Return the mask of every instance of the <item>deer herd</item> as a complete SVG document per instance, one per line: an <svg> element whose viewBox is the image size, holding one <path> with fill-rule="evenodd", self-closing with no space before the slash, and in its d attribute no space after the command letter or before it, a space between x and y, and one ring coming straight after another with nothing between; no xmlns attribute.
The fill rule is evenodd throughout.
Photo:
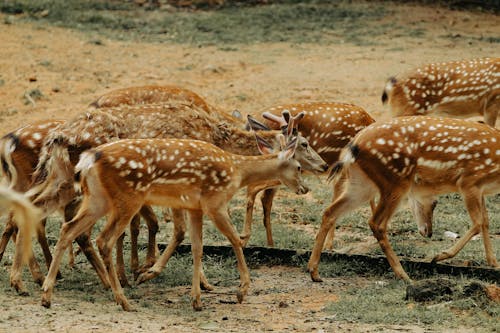
<svg viewBox="0 0 500 333"><path fill-rule="evenodd" d="M143 283L159 275L189 230L193 260L192 305L195 310L202 310L201 289L214 289L204 275L201 262L203 247L203 216L207 216L233 247L240 277L237 299L241 304L249 290L250 276L243 252L250 239L254 205L258 193L263 191L261 198L268 245L274 246L270 222L272 202L280 183L299 195L309 191L302 178L303 171L325 176L332 184L333 200L324 212L307 267L313 281L321 281L318 269L321 251L333 248L336 220L369 201L372 213L368 223L396 276L411 283L388 239L387 230L389 221L402 202L407 200L422 235L431 237L433 213L438 194L460 192L473 225L456 243L433 258L434 262L454 257L474 235L481 234L488 266L499 267L488 231L489 223L484 196L500 193L500 132L495 126L500 107L500 57L427 64L386 82L381 101L388 104L394 117L388 121L376 121L362 108L353 104L334 102L299 103L275 106L263 111L259 118L220 111L208 104L197 93L175 86L138 86L112 91L100 97L72 119L47 120L28 124L5 135L0 140L1 182L0 189L0 207L8 216L0 242L0 261L10 240L16 243L9 283L21 294L28 294L21 278L23 265L27 263L34 280L42 286L42 306L49 307L64 252L73 255L72 242L76 242L96 271L104 287L111 288L116 302L126 311L134 310L123 291L128 284L123 257L123 239L128 226L131 239L131 269L137 283ZM166 249L158 256L156 237L159 226L152 205L171 209L173 233ZM247 190L247 210L241 235L233 226L228 210L229 200L244 186ZM52 256L45 232L46 218L56 212L63 213L64 221ZM137 239L141 217L145 220L149 234L146 261L139 267ZM31 239L35 234L40 244L48 270L45 278L34 256ZM98 251L93 248L92 228L104 215L108 219L95 239ZM484 122L462 119L475 115L484 115ZM115 247L116 263L112 254Z"/></svg>

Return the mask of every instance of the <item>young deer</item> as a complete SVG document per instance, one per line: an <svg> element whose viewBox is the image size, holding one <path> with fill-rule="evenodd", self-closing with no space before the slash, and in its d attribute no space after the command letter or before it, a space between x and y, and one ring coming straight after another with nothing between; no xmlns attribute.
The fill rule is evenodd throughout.
<svg viewBox="0 0 500 333"><path fill-rule="evenodd" d="M10 283L20 294L25 295L27 294L22 282L22 267L25 262L29 262L31 270L38 268L32 266L35 261L33 257L31 238L37 226L35 222L40 220L38 216L39 212L23 195L9 188L0 185L0 211L11 211L10 218L19 230L16 239L16 249L10 276ZM38 269L38 273L41 277L41 273Z"/></svg>
<svg viewBox="0 0 500 333"><path fill-rule="evenodd" d="M194 106L179 103L173 104L127 106L105 109L91 110L79 115L57 131L51 133L42 151L40 160L35 177L39 180L39 184L29 194L35 196L34 203L39 206L45 207L44 211L48 213L66 205L75 197L73 182L74 167L81 152L93 147L122 138L188 138L202 140L213 144L227 151L243 155L258 155L258 151L253 133L217 120ZM303 168L313 172L320 172L326 170L328 166L315 152L307 147L307 140L299 136L298 140L299 144L295 152L297 160L303 164ZM278 131L260 133L275 147L279 147ZM88 238L84 235L78 239L85 244L80 244L92 254ZM154 236L150 235L149 248L154 262L155 245L150 243ZM105 275L100 275L101 279L105 279ZM316 167L321 164L321 168Z"/></svg>
<svg viewBox="0 0 500 333"><path fill-rule="evenodd" d="M358 132L375 121L362 107L347 103L329 102L314 102L312 103L301 103L276 106L263 113L264 125L249 123L252 128L266 130L267 126L274 129L286 128L289 124L282 114L290 113L296 117L302 113L303 117L298 124L298 130L309 142L311 148L317 151L321 158L325 160L328 165L332 165L337 162L341 150ZM263 221L266 231L268 246L274 246L270 219L272 204L277 188L269 184L255 184L247 190L247 207L244 228L241 236L244 247L248 242L250 237L253 218L253 210L256 196L259 192L265 191L261 199L263 210ZM329 242L326 247L331 249L332 245ZM334 230L330 234L332 240Z"/></svg>
<svg viewBox="0 0 500 333"><path fill-rule="evenodd" d="M229 201L238 189L257 181L278 179L300 195L308 191L301 179L301 167L299 162L293 158L298 140L294 139L279 153L261 156L243 156L230 153L203 141L175 139L144 139L142 140L122 140L101 146L82 155L76 169L81 178L83 197L82 206L73 220L63 226L51 267L43 286L42 304L49 308L56 275L62 252L74 238L90 229L101 216L108 215L108 222L97 238L97 243L105 265L116 301L126 311L132 310L117 279L116 273L111 261L111 249L132 218L143 205L156 205L186 210L190 216L193 263L192 304L195 310L200 310L202 306L200 296L202 241L202 216L206 214L231 243L237 258L241 282L237 300L241 303L249 288L250 278L243 254L240 240L229 218L227 207ZM163 266L161 257L150 271L159 272ZM271 145L259 138L259 147L264 150L269 150Z"/></svg>
<svg viewBox="0 0 500 333"><path fill-rule="evenodd" d="M441 63L433 63L417 68L398 78L391 77L387 82L382 97L382 102L389 104L393 116L430 115L436 115L454 117L471 117L479 114L484 116L484 121L489 125L495 127L496 120L500 109L500 58L483 58L468 60L456 61Z"/></svg>
<svg viewBox="0 0 500 333"><path fill-rule="evenodd" d="M134 106L135 105L184 103L204 111L221 122L225 121L234 126L242 127L245 125L240 118L233 117L221 111L217 111L214 107L210 106L205 100L193 91L173 85L148 85L144 86L134 86L111 91L101 96L89 106L96 108L114 108L126 105ZM151 257L152 253L148 255L146 263L142 268L138 269L138 253L137 246L140 222L136 217L130 227L131 249L131 266L135 276L146 267L150 267L154 261L154 257ZM158 227L151 224L152 217L154 217L152 210L149 210L149 227L154 229L149 229L149 240L154 242L154 237L152 233L157 231ZM125 276L121 268L121 280L126 284ZM117 244L118 248L123 248L123 238ZM150 253L155 244L150 244ZM119 255L118 260L124 260ZM148 212L143 211L143 215ZM117 253L122 253L118 249ZM175 109L170 110L175 111Z"/></svg>
<svg viewBox="0 0 500 333"><path fill-rule="evenodd" d="M378 195L380 199L369 221L370 228L385 254L389 263L398 278L411 281L401 265L389 242L387 235L387 226L391 217L404 197L410 194L417 203L429 203L435 195L451 192L459 192L462 196L472 221L472 226L455 245L434 257L433 261L439 261L455 256L474 235L482 233L487 263L494 267L498 267L488 232L489 223L484 200L485 195L500 191L500 131L487 125L464 120L416 116L396 118L387 122L375 123L359 133L342 152L340 161L333 168L330 175L343 190L324 212L321 226L318 232L308 265L308 269L313 281L321 281L318 272L318 265L326 234L340 217Z"/></svg>

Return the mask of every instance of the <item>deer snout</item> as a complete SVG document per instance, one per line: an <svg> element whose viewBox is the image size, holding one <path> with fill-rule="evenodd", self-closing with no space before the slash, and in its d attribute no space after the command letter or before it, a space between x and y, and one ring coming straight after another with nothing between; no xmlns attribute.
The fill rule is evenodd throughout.
<svg viewBox="0 0 500 333"><path fill-rule="evenodd" d="M419 228L419 233L424 237L431 238L432 236L432 229L428 230L430 229L426 227L422 227L424 228Z"/></svg>

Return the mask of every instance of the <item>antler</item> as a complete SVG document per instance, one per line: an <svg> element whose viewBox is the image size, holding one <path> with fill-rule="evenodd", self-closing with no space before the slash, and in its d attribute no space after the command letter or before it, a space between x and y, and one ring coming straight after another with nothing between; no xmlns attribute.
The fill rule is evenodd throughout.
<svg viewBox="0 0 500 333"><path fill-rule="evenodd" d="M289 142L292 137L297 135L298 131L298 124L303 117L305 116L305 112L302 111L295 116L291 116L290 112L288 110L284 110L281 117L275 115L269 112L265 112L262 114L263 118L276 123L279 125L283 133L286 137Z"/></svg>

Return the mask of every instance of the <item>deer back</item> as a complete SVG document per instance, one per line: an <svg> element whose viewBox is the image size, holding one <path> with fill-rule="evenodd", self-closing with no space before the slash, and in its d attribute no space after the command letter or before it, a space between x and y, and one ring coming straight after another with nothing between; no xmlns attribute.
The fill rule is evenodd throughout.
<svg viewBox="0 0 500 333"><path fill-rule="evenodd" d="M403 75L388 80L382 96L382 101L389 104L393 116L430 115L437 115L455 117L468 117L484 113L491 104L498 104L500 108L500 58L482 58L469 60L446 62L428 64L414 69Z"/></svg>
<svg viewBox="0 0 500 333"><path fill-rule="evenodd" d="M500 131L487 125L475 122L457 119L437 118L421 116L395 118L387 122L375 123L359 133L343 153L343 160L349 162L354 161L375 184L380 189L385 190L399 186L403 182L408 182L416 194L435 194L459 191L465 188L478 187L485 194L500 191Z"/></svg>
<svg viewBox="0 0 500 333"><path fill-rule="evenodd" d="M192 91L187 89L172 85L147 85L145 86L135 86L114 90L102 95L94 101L91 105L97 108L115 107L125 105L154 104L174 102L182 102L194 105L210 113L210 108L206 102L199 95Z"/></svg>
<svg viewBox="0 0 500 333"><path fill-rule="evenodd" d="M55 207L50 202L55 200L58 204L64 202L60 188L65 187L67 195L63 196L69 200L71 195L69 184L73 182L74 166L80 153L98 145L124 138L178 138L202 140L234 153L245 155L259 155L254 134L224 122L219 122L203 110L184 103L158 104L124 106L91 110L82 113L51 134L45 142L34 177L39 185L33 189L30 194L37 197L36 201L47 207ZM280 132L276 131L262 134L278 148L280 144L278 138ZM305 151L301 156L308 157Z"/></svg>
<svg viewBox="0 0 500 333"><path fill-rule="evenodd" d="M275 115L280 115L283 111L288 110L293 116L303 111L305 114L304 118L300 121L298 128L299 132L308 140L312 148L329 164L331 164L337 161L341 150L358 132L375 121L364 109L353 104L333 102L314 102L312 103L304 103L281 105L270 108L267 111ZM266 124L272 128L276 128L280 125L266 120Z"/></svg>
<svg viewBox="0 0 500 333"><path fill-rule="evenodd" d="M89 105L98 108L107 108L128 105L164 104L183 103L204 111L221 121L226 121L234 125L243 126L243 121L235 117L231 116L225 112L217 110L211 106L200 96L196 93L188 89L173 85L147 85L145 86L134 86L111 91L101 96Z"/></svg>
<svg viewBox="0 0 500 333"><path fill-rule="evenodd" d="M50 132L64 123L64 120L42 120L27 125L7 134L0 139L0 158L3 174L9 187L22 192L26 191L31 183L31 178L39 159L40 151L43 145L43 142Z"/></svg>
<svg viewBox="0 0 500 333"><path fill-rule="evenodd" d="M124 196L126 201L129 196L137 197L136 192L143 193L139 195L146 204L164 205L175 208L201 209L201 200L208 200L213 196L229 198L252 177L279 179L278 174L288 173L293 166L293 172L300 175L300 170L295 169L299 164L285 164L288 162L277 162L278 154L259 156L246 156L231 154L209 143L196 140L174 139L127 139L100 146L83 154L76 168L84 182L90 182L108 194L109 199Z"/></svg>

